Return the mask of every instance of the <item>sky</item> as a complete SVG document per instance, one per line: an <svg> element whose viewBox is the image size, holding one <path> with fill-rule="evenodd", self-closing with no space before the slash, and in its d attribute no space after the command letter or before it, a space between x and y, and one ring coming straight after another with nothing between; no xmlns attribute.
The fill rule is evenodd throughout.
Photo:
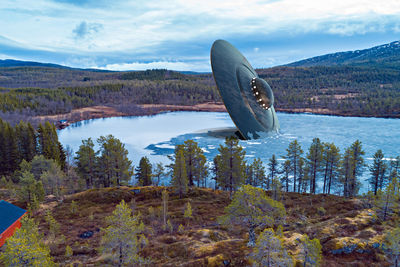
<svg viewBox="0 0 400 267"><path fill-rule="evenodd" d="M211 72L209 55L212 44L216 39L225 39L238 48L255 68L263 68L281 65L319 55L335 52L363 49L390 42L400 40L400 0L268 0L264 1L250 0L223 1L219 0L138 0L132 1L124 0L0 0L0 59L12 59L52 63L81 68L98 68L112 70L138 70L160 68L184 71Z"/></svg>

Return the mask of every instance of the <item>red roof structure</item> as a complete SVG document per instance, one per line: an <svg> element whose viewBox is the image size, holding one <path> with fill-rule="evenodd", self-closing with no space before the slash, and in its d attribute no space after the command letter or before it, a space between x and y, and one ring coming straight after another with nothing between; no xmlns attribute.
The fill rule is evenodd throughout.
<svg viewBox="0 0 400 267"><path fill-rule="evenodd" d="M0 247L3 246L6 241L6 239L10 237L14 234L15 230L21 227L21 221L20 223L21 218L25 215L26 211L26 210L20 208L6 201L2 200L0 200Z"/></svg>

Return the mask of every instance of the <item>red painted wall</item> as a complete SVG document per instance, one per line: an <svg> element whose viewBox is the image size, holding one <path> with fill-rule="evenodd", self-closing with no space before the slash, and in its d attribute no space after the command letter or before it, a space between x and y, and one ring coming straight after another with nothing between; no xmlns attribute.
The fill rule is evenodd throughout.
<svg viewBox="0 0 400 267"><path fill-rule="evenodd" d="M3 246L7 238L11 237L14 233L16 229L21 227L21 223L20 221L22 217L22 216L16 221L8 228L2 233L1 232L0 243L0 247Z"/></svg>

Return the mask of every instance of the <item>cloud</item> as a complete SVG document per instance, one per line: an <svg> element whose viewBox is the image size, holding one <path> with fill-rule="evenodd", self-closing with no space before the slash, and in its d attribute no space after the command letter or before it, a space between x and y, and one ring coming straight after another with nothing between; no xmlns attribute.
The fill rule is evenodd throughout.
<svg viewBox="0 0 400 267"><path fill-rule="evenodd" d="M196 68L205 71L209 71L209 48L215 39L225 39L231 42L253 62L257 62L256 67L287 63L292 60L343 49L360 49L398 39L400 15L400 1L394 0L377 1L373 0L265 0L239 0L225 1L205 0L201 1L193 0L122 1L90 0L35 0L35 6L28 0L1 0L0 5L0 35L18 43L19 47L28 49L15 49L13 44L7 43L7 50L2 49L1 54L32 60L59 60L53 63L69 63L75 66L88 67L92 65L114 68L147 68L168 66L174 69Z"/></svg>
<svg viewBox="0 0 400 267"><path fill-rule="evenodd" d="M85 39L89 38L94 34L100 31L103 27L101 24L95 23L88 23L85 21L83 21L75 27L72 31L75 39Z"/></svg>

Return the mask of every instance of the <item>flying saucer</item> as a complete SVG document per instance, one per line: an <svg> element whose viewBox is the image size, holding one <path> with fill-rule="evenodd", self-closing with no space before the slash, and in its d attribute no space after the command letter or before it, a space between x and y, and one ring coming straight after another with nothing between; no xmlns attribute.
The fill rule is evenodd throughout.
<svg viewBox="0 0 400 267"><path fill-rule="evenodd" d="M214 78L224 103L231 118L238 129L241 136L245 139L255 139L260 138L265 132L279 131L279 122L274 107L274 96L270 87L266 81L260 78L247 60L236 48L226 41L222 40L216 40L211 49L211 64Z"/></svg>

